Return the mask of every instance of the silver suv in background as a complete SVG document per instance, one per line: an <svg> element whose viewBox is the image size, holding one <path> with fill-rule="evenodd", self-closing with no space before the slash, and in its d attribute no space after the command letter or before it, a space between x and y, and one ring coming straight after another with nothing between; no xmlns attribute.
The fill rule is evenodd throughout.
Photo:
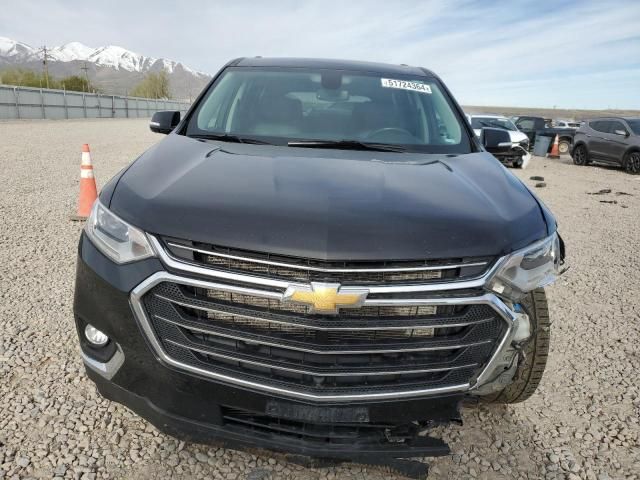
<svg viewBox="0 0 640 480"><path fill-rule="evenodd" d="M576 165L587 165L593 162L624 167L629 174L640 174L640 117L608 117L606 118L594 118L584 123L576 132L571 155Z"/></svg>
<svg viewBox="0 0 640 480"><path fill-rule="evenodd" d="M577 129L581 126L581 122L573 121L575 120L559 119L554 119L552 123L553 128L554 127L561 128L568 128Z"/></svg>

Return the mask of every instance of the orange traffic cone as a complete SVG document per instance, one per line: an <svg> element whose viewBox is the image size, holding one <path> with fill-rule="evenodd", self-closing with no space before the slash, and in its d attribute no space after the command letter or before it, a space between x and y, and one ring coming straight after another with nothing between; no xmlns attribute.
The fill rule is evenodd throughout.
<svg viewBox="0 0 640 480"><path fill-rule="evenodd" d="M560 159L559 146L559 136L556 134L551 150L548 156L548 158L556 159Z"/></svg>
<svg viewBox="0 0 640 480"><path fill-rule="evenodd" d="M93 205L97 197L97 190L89 146L87 143L82 146L80 189L78 207L76 215L72 216L72 220L86 220L90 214Z"/></svg>

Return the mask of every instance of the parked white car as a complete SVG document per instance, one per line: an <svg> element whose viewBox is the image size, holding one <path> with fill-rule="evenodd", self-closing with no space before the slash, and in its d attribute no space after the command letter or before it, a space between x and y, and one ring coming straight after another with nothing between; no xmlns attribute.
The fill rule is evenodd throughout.
<svg viewBox="0 0 640 480"><path fill-rule="evenodd" d="M480 136L482 128L497 128L509 131L510 138L513 146L512 154L504 158L499 158L503 163L511 165L515 167L523 167L530 158L529 149L529 139L527 135L519 130L510 118L504 116L492 114L466 114L467 118L477 136Z"/></svg>
<svg viewBox="0 0 640 480"><path fill-rule="evenodd" d="M581 122L577 122L573 120L561 119L554 119L552 123L552 126L558 128L571 128L576 130L581 126Z"/></svg>
<svg viewBox="0 0 640 480"><path fill-rule="evenodd" d="M475 133L479 136L482 128L486 127L503 129L509 131L511 140L514 146L520 145L528 149L529 140L526 134L519 131L514 123L508 118L504 116L484 114L476 114L472 115L467 115L470 123Z"/></svg>

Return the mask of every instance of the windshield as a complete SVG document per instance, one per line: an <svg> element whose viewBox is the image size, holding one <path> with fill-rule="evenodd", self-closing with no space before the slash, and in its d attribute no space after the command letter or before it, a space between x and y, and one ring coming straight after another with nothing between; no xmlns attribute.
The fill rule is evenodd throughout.
<svg viewBox="0 0 640 480"><path fill-rule="evenodd" d="M471 124L473 129L480 129L485 127L502 129L516 132L517 128L511 120L507 118L487 117L472 117Z"/></svg>
<svg viewBox="0 0 640 480"><path fill-rule="evenodd" d="M640 119L634 119L632 120L627 120L627 122L632 131L637 135L640 135Z"/></svg>
<svg viewBox="0 0 640 480"><path fill-rule="evenodd" d="M297 146L306 141L335 143L334 148L356 148L365 144L397 146L396 150L432 153L469 153L471 149L469 138L448 99L436 80L430 77L399 78L374 73L298 68L293 69L232 67L227 69L208 92L189 119L185 133L189 136L201 136L230 141L232 137L237 141Z"/></svg>

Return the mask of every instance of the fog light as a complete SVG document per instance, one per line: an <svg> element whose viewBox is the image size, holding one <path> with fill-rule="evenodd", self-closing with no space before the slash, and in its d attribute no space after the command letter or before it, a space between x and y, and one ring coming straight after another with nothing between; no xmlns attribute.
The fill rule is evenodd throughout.
<svg viewBox="0 0 640 480"><path fill-rule="evenodd" d="M109 337L104 333L93 326L89 324L84 328L84 334L87 340L94 346L101 347L107 344Z"/></svg>

